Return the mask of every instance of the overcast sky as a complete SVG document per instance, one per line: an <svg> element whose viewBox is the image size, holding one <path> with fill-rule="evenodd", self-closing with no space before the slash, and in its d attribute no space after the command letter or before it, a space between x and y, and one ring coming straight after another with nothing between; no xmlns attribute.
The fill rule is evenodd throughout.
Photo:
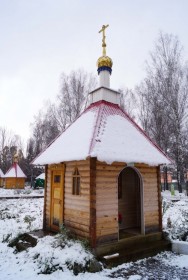
<svg viewBox="0 0 188 280"><path fill-rule="evenodd" d="M124 86L132 88L141 81L145 74L145 62L160 31L177 35L184 48L184 58L188 61L188 0L97 0L93 1L81 0L0 0L0 125L14 131L26 140L30 134L30 124L33 120L33 117L43 105L45 100L54 101L60 87L60 77L62 72L68 73L72 70L82 68L89 72L96 73L96 61L102 53L101 42L101 36L98 32L103 24L109 24L106 34L107 48L107 53L112 59L114 64L111 79L111 86L115 89Z"/></svg>

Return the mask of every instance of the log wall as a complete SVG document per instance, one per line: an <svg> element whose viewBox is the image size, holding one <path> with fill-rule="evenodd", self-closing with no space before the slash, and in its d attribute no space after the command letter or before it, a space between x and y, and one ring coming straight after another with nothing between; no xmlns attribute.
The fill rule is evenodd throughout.
<svg viewBox="0 0 188 280"><path fill-rule="evenodd" d="M125 167L125 163L114 163L111 165L107 165L106 163L97 161L96 168L96 233L97 245L108 242L118 240L119 229L118 228L118 187L117 189L118 181L118 176L121 170Z"/></svg>
<svg viewBox="0 0 188 280"><path fill-rule="evenodd" d="M97 244L101 244L109 241L118 240L118 233L119 229L118 220L118 176L121 171L127 165L124 163L114 163L111 165L97 161L96 170L96 226ZM158 178L158 168L149 166L144 164L135 164L135 168L140 172L142 178L143 186L143 213L142 222L144 225L144 230L146 234L153 232L161 231L161 213L159 197L160 197L160 190Z"/></svg>
<svg viewBox="0 0 188 280"><path fill-rule="evenodd" d="M161 230L160 227L161 217L160 213L161 209L159 209L159 200L158 202L160 187L159 189L158 183L159 185L158 178L158 168L142 164L136 164L135 166L141 174L143 182L143 205L144 215L145 233L156 232Z"/></svg>
<svg viewBox="0 0 188 280"><path fill-rule="evenodd" d="M64 204L64 224L73 232L78 236L84 238L93 239L92 246L96 245L97 246L106 242L118 241L119 230L118 219L118 176L121 171L127 165L124 163L114 163L111 165L92 159L86 159L88 160L79 161L65 162ZM160 226L161 220L159 197L160 197L160 192L159 183L157 177L159 169L142 164L135 164L135 166L141 174L143 182L143 208L144 214L143 216L145 228L145 233L156 232L161 230ZM45 218L44 222L47 229L50 228L50 210L51 188L51 173L49 165L46 171L47 177L45 195ZM81 191L80 195L72 195L72 175L75 169L77 167L81 177L80 185L81 187Z"/></svg>
<svg viewBox="0 0 188 280"><path fill-rule="evenodd" d="M67 162L65 162L65 181L64 204L64 222L67 227L79 237L89 238L90 228L90 160ZM77 166L80 176L80 195L72 195L72 174Z"/></svg>

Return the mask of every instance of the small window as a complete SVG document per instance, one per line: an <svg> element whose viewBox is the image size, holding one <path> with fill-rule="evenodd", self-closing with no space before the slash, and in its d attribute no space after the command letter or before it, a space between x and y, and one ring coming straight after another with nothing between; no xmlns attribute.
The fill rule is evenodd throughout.
<svg viewBox="0 0 188 280"><path fill-rule="evenodd" d="M54 175L54 183L60 183L61 179L61 175Z"/></svg>
<svg viewBox="0 0 188 280"><path fill-rule="evenodd" d="M75 168L75 170L73 174L73 178L72 193L74 195L80 195L80 175L78 169L79 168Z"/></svg>

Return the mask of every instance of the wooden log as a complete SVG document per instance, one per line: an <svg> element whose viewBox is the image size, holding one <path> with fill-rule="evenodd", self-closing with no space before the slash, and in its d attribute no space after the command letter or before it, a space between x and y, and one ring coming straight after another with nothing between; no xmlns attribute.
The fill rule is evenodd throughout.
<svg viewBox="0 0 188 280"><path fill-rule="evenodd" d="M109 204L103 204L103 205L96 203L98 211L101 211L105 210L103 211L111 210L112 210L112 209L116 211L118 208L118 207L117 203Z"/></svg>
<svg viewBox="0 0 188 280"><path fill-rule="evenodd" d="M65 220L70 221L72 223L76 223L78 224L87 226L89 229L90 223L90 219L80 218L79 218L75 216L73 216L65 215Z"/></svg>
<svg viewBox="0 0 188 280"><path fill-rule="evenodd" d="M76 210L67 208L65 210L65 215L76 216L76 217L79 216L81 218L85 219L89 219L90 215L91 214L87 211L88 212Z"/></svg>
<svg viewBox="0 0 188 280"><path fill-rule="evenodd" d="M154 223L160 224L158 222L159 216L157 215L155 216L145 218L145 225L150 224L156 222Z"/></svg>
<svg viewBox="0 0 188 280"><path fill-rule="evenodd" d="M106 223L116 221L118 220L118 216L114 215L115 216L105 217L101 217L99 218L98 216L97 220L97 224L104 223Z"/></svg>
<svg viewBox="0 0 188 280"><path fill-rule="evenodd" d="M74 169L76 167L82 168L83 169L87 167L89 170L89 163L90 165L89 158L88 160L84 160L76 161L65 162L66 166L66 169L69 170L72 168Z"/></svg>
<svg viewBox="0 0 188 280"><path fill-rule="evenodd" d="M156 188L157 190L157 178L151 178L147 179L149 178L144 178L143 181L144 185L148 185L153 188Z"/></svg>
<svg viewBox="0 0 188 280"><path fill-rule="evenodd" d="M99 223L98 219L97 221L97 230L109 229L113 229L118 227L118 222L114 220L110 222L111 221L102 223L101 222Z"/></svg>
<svg viewBox="0 0 188 280"><path fill-rule="evenodd" d="M74 225L74 227L83 231L89 232L89 226L90 222L89 219L78 219L75 215L75 217L66 216L65 220L66 220L67 223L68 221L71 226Z"/></svg>
<svg viewBox="0 0 188 280"><path fill-rule="evenodd" d="M103 196L99 196L101 197L97 196L97 205L110 205L115 203L116 205L117 203L115 197L116 196L110 197L106 197L106 198Z"/></svg>
<svg viewBox="0 0 188 280"><path fill-rule="evenodd" d="M110 178L112 177L97 177L96 180L96 184L101 183L99 184L105 183L103 184L114 183L114 185L117 181L117 178L116 177Z"/></svg>
<svg viewBox="0 0 188 280"><path fill-rule="evenodd" d="M108 229L101 229L96 231L96 234L97 238L102 236L114 234L117 234L118 228L117 226L116 228Z"/></svg>
<svg viewBox="0 0 188 280"><path fill-rule="evenodd" d="M96 214L98 219L99 216L99 218L102 217L109 217L113 216L117 213L118 216L118 212L117 209L112 209L108 210L110 209L105 210L103 209L97 209Z"/></svg>
<svg viewBox="0 0 188 280"><path fill-rule="evenodd" d="M158 203L156 204L154 204L150 205L152 204L148 205L144 205L144 209L146 212L153 211L158 211Z"/></svg>
<svg viewBox="0 0 188 280"><path fill-rule="evenodd" d="M97 173L97 177L105 177L103 178L108 177L113 178L117 176L118 176L119 172L119 170L97 170L96 175Z"/></svg>
<svg viewBox="0 0 188 280"><path fill-rule="evenodd" d="M66 195L65 198L65 204L69 205L70 203L71 205L70 207L71 209L73 205L72 204L74 204L74 206L78 209L83 206L85 207L89 207L90 205L89 201L87 200L89 199L83 200L84 199L80 200L74 199L75 198L69 199Z"/></svg>
<svg viewBox="0 0 188 280"><path fill-rule="evenodd" d="M144 177L150 174L151 175L155 174L158 172L154 169L147 168L149 169L138 169L138 170L143 177Z"/></svg>
<svg viewBox="0 0 188 280"><path fill-rule="evenodd" d="M157 195L157 192L156 191L154 192L146 193L148 192L144 193L144 198L147 199L145 200L150 199L150 203L153 197L155 197L156 199Z"/></svg>
<svg viewBox="0 0 188 280"><path fill-rule="evenodd" d="M111 243L113 247L113 242L117 242L118 240L118 234L116 231L116 233L109 235L102 236L97 238L96 243L97 241L97 246L103 245L103 244L107 243Z"/></svg>
<svg viewBox="0 0 188 280"><path fill-rule="evenodd" d="M74 223L70 221L66 220L65 221L65 225L69 227L67 228L72 228L75 232L75 230L80 232L81 233L87 233L88 236L89 234L89 227L84 225L82 225L78 223Z"/></svg>

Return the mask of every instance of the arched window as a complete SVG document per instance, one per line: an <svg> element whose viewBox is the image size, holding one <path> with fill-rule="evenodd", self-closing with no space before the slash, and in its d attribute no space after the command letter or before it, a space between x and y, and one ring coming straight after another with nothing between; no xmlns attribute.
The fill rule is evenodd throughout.
<svg viewBox="0 0 188 280"><path fill-rule="evenodd" d="M79 168L75 168L74 172L73 173L72 188L72 194L75 195L80 195L80 175L78 169Z"/></svg>

